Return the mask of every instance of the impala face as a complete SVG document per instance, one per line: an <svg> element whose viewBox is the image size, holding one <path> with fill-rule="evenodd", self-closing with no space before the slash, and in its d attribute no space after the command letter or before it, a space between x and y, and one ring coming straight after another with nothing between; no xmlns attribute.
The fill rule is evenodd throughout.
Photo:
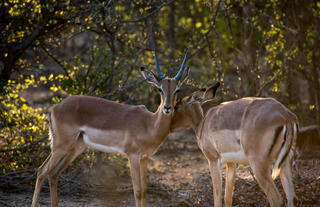
<svg viewBox="0 0 320 207"><path fill-rule="evenodd" d="M193 127L194 122L198 122L202 117L203 113L202 111L200 102L198 102L192 101L192 96L188 96L178 101L175 107L175 110L172 123L171 125L171 129L172 131L182 129L189 128Z"/></svg>
<svg viewBox="0 0 320 207"><path fill-rule="evenodd" d="M156 52L154 53L157 70L158 75L156 75L152 72L142 67L140 69L144 77L149 83L153 84L157 87L159 91L161 96L162 112L166 115L170 115L173 113L176 102L177 94L180 90L180 88L185 80L187 79L189 71L189 68L184 68L187 57L187 53L186 53L182 64L179 71L175 77L173 78L166 78L162 73L159 66L156 54Z"/></svg>
<svg viewBox="0 0 320 207"><path fill-rule="evenodd" d="M163 113L168 115L172 113L174 109L175 103L176 105L177 94L180 90L179 81L172 79L165 79L161 80L161 85L158 89L160 93L162 101L163 104L164 102Z"/></svg>
<svg viewBox="0 0 320 207"><path fill-rule="evenodd" d="M171 131L193 127L198 123L199 123L203 116L203 111L201 105L201 104L214 98L217 89L220 85L220 83L219 82L209 88L204 88L193 93L192 95L184 97L182 100L178 101L175 107L175 110L172 123L171 126Z"/></svg>

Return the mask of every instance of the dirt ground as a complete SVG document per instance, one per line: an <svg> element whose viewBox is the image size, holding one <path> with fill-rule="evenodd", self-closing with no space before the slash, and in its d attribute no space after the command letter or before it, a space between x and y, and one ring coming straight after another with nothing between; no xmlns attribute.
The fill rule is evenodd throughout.
<svg viewBox="0 0 320 207"><path fill-rule="evenodd" d="M185 133L179 132L172 135L165 141L158 151L149 162L148 175L147 206L160 207L213 206L212 187L210 176L206 160L198 148L194 137L189 133ZM130 176L129 169L115 170L113 166L108 162L104 162L100 165L88 166L88 164L77 159L73 167L67 169L65 173L60 176L59 183L59 207L130 207L135 206ZM299 201L297 206L320 206L320 161L319 160L298 160L299 175L294 169L294 181L296 193ZM233 206L269 206L265 196L251 175L247 167L239 166L237 170L237 177L235 183L235 190L233 198ZM0 206L9 207L19 207L30 206L32 197L34 181L34 175L28 185L19 186L10 184L10 178L6 185L0 185ZM48 184L46 183L43 188L40 197L40 207L51 207ZM284 193L278 177L275 182L284 199Z"/></svg>

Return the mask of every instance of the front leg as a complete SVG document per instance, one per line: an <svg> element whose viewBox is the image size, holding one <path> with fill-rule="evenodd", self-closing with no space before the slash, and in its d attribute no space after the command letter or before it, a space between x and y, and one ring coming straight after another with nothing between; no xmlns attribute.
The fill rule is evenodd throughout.
<svg viewBox="0 0 320 207"><path fill-rule="evenodd" d="M236 164L234 163L227 163L226 166L226 170L225 187L225 193L224 198L225 206L227 207L231 207L232 205L232 199L234 188L235 177L236 171Z"/></svg>
<svg viewBox="0 0 320 207"><path fill-rule="evenodd" d="M130 170L133 187L136 206L137 207L142 207L141 203L142 197L141 177L140 170L140 160L138 156L132 156L130 157L129 158L130 166Z"/></svg>
<svg viewBox="0 0 320 207"><path fill-rule="evenodd" d="M221 200L222 194L222 181L221 174L220 161L218 160L208 160L209 164L210 172L212 180L213 188L214 206L215 207L222 207L222 198Z"/></svg>
<svg viewBox="0 0 320 207"><path fill-rule="evenodd" d="M140 161L140 172L141 188L141 202L140 202L142 207L145 207L146 205L146 199L147 183L147 166L149 158L146 155L144 158L143 156L141 160Z"/></svg>

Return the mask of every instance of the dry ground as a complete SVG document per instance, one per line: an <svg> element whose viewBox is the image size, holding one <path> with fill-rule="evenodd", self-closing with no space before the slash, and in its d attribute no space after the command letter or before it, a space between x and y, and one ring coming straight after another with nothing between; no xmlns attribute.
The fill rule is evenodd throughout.
<svg viewBox="0 0 320 207"><path fill-rule="evenodd" d="M147 206L160 207L209 206L213 206L212 187L206 160L199 150L193 136L186 134L177 133L165 141L158 151L149 162L148 177ZM100 207L104 206L111 207L129 207L134 206L134 200L129 172L127 168L120 170L115 170L107 161L100 165L88 166L88 163L78 159L76 165L68 170L60 178L59 183L59 205L62 207ZM298 160L299 168L299 176L294 170L294 182L299 202L297 206L320 206L320 160ZM235 192L233 198L233 205L238 207L247 206L268 206L266 197L252 177L248 169L240 166L237 170L237 177L235 183ZM30 206L32 197L34 181L34 176L30 181L28 185L12 185L9 178L5 184L0 183L0 206L19 207ZM47 183L45 184L40 197L40 206L45 207L50 207L50 196ZM284 195L279 179L275 181L283 196ZM17 176L11 179L20 179Z"/></svg>

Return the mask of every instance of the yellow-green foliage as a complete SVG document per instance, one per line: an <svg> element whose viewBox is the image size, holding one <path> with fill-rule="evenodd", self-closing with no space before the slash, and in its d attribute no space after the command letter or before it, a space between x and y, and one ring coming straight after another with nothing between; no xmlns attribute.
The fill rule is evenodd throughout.
<svg viewBox="0 0 320 207"><path fill-rule="evenodd" d="M82 84L78 82L75 73L80 73L77 66L67 66L73 70L69 70L67 75L58 74L58 75L41 76L36 79L33 74L28 77L20 76L20 80L18 81L9 80L5 88L6 94L0 97L0 168L0 174L4 174L8 172L23 170L34 170L39 167L42 162L49 155L48 122L48 108L36 108L26 101L22 96L24 90L38 87L40 84L45 85L53 92L66 97L73 94L82 94L85 89ZM54 96L52 100L54 104L60 102L63 98L60 96Z"/></svg>
<svg viewBox="0 0 320 207"><path fill-rule="evenodd" d="M40 108L32 108L21 95L24 90L33 87L37 87L41 80L36 81L32 74L29 78L25 78L23 82L10 81L6 88L7 94L0 97L0 106L1 110L0 117L0 160L1 164L0 169L0 173L6 173L6 171L11 171L29 169L32 167L37 166L46 155L45 151L39 151L42 148L48 146L48 139L33 145L31 144L41 138L47 137L48 126L47 121L46 109ZM38 151L38 153L33 152Z"/></svg>

